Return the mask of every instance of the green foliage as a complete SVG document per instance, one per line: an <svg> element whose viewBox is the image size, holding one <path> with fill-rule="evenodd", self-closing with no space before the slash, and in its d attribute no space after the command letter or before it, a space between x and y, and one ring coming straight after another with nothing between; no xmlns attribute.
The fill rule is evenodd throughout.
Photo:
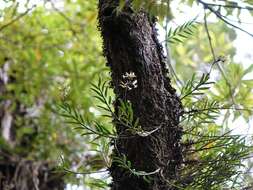
<svg viewBox="0 0 253 190"><path fill-rule="evenodd" d="M210 84L213 84L213 82L209 82L209 74L202 74L201 78L198 80L195 79L196 75L194 74L193 74L192 78L188 81L187 82L183 87L181 91L181 100L189 96L202 95L204 94L204 91L208 90L210 88Z"/></svg>
<svg viewBox="0 0 253 190"><path fill-rule="evenodd" d="M99 120L104 120L90 111L93 99L90 95L90 83L95 80L96 74L104 70L104 59L102 55L101 40L99 37L96 25L96 10L97 6L95 1L77 1L74 3L70 1L64 1L64 6L58 10L54 9L50 2L46 2L41 1L37 7L29 11L29 13L17 19L20 14L26 10L26 1L9 1L8 6L4 7L0 6L0 28L8 23L13 22L0 31L0 69L7 61L11 64L8 73L10 79L3 95L0 91L0 109L2 109L2 102L6 100L11 101L10 113L14 116L15 130L15 147L10 146L1 138L0 147L0 151L7 150L10 154L22 157L19 159L26 159L40 161L47 161L54 166L59 155L63 155L66 162L70 162L70 169L79 167L80 163L87 164L87 169L91 164L85 159L83 154L86 150L89 139L78 134L71 129L77 126L73 124L67 124L55 113L57 103L63 99L67 101L71 102L71 106L77 107L78 112L85 113L85 118L92 119L96 117ZM79 184L86 180L92 181L87 178L77 178L74 176L66 175L66 179L67 183ZM95 130L100 132L103 130L97 121ZM98 149L96 145L92 145L91 149Z"/></svg>
<svg viewBox="0 0 253 190"><path fill-rule="evenodd" d="M97 95L93 96L98 100L100 101L101 105L97 105L97 107L104 111L105 113L101 115L110 118L117 124L119 124L125 126L129 132L130 131L132 134L145 135L147 134L142 130L140 125L139 124L139 119L134 117L133 109L132 106L131 102L127 101L124 101L118 98L117 98L120 104L118 107L118 111L117 115L115 114L113 109L112 106L113 100L112 96L108 94L109 88L109 81L104 81L103 83L101 78L99 78L98 83L98 85L92 84L92 91Z"/></svg>
<svg viewBox="0 0 253 190"><path fill-rule="evenodd" d="M109 184L108 186L108 183L104 182L106 181L102 179L91 178L89 182L88 180L87 183L85 185L89 186L91 189L96 189L94 188L104 189L108 188Z"/></svg>
<svg viewBox="0 0 253 190"><path fill-rule="evenodd" d="M233 186L237 186L240 181L237 180L237 177L242 175L244 166L241 161L249 156L252 150L251 146L247 145L245 137L238 135L231 135L231 131L222 132L222 126L216 125L216 120L219 118L220 112L225 107L220 107L220 103L207 97L206 94L200 92L208 90L213 82L209 82L209 74L204 74L197 80L195 75L186 83L185 87L182 91L185 110L185 114L181 122L184 127L184 133L183 140L185 147L184 151L185 161L185 165L181 170L180 178L176 181L172 182L172 185L184 189L202 189L209 186L213 189L218 189L223 186L228 188L231 179L233 182ZM102 131L95 126L91 128L91 122L87 125L84 120L76 110L65 104L61 107L68 113L61 115L67 119L70 118L76 120L72 123L80 125L75 129L81 129L88 132L83 132L82 135L90 136L97 136L92 140L98 147L106 147L104 151L97 151L103 157L105 162L104 167L109 168L111 164L112 160L121 167L128 171L130 175L141 177L148 182L152 182L152 176L159 172L159 168L155 171L150 172L144 171L139 171L135 169L125 155L118 157L113 156L108 160L110 154L109 147L109 139L114 138L121 138L120 134L111 134L108 129L104 128L105 125L100 124ZM109 94L109 81L102 82L101 77L98 81L98 85L92 84L92 89L95 94L94 98L100 101L103 106L99 106L103 112L110 113L105 115L117 123L126 127L126 130L130 130L133 135L147 136L153 133L142 132L138 125L138 119L134 120L133 110L130 102L119 99L119 104L117 116L113 111L112 106L112 98ZM102 146L101 142L96 142L100 138L104 139L105 146ZM122 138L128 138L126 135Z"/></svg>
<svg viewBox="0 0 253 190"><path fill-rule="evenodd" d="M167 35L168 35L167 40L171 43L183 43L183 40L189 38L189 36L192 36L194 32L194 29L196 29L196 18L194 18L194 19L187 22L179 26L174 29L170 28Z"/></svg>
<svg viewBox="0 0 253 190"><path fill-rule="evenodd" d="M221 113L220 113L223 108L223 107L220 106L219 102L210 100L206 97L202 97L204 98L201 98L196 101L192 101L184 102L186 113L186 117L185 115L182 119L182 121L186 120L185 121L190 129L192 130L195 127L199 127L199 125L204 124L208 124L215 123L216 119L217 120ZM190 121L194 121L193 122L191 125ZM189 126L192 126L192 128L190 127Z"/></svg>
<svg viewBox="0 0 253 190"><path fill-rule="evenodd" d="M123 136L120 134L116 134L114 129L110 129L107 127L111 125L103 123L103 124L97 122L96 120L92 121L86 119L81 115L79 111L72 107L68 103L64 102L60 106L59 113L65 120L69 124L73 124L78 126L73 129L81 130L80 132L81 136L87 136L92 137L92 145L95 145L95 147L103 147L102 150L93 150L98 153L99 157L103 158L104 165L100 167L108 169L111 165L112 160L120 166L129 171L130 175L134 175L142 177L148 182L151 180L151 176L159 172L159 168L155 171L150 172L142 171L138 171L134 168L133 168L131 163L124 154L122 157L114 157L110 158L110 141L119 138L128 138L132 136ZM90 89L95 93L94 98L98 100L100 104L96 106L101 109L104 113L100 115L110 119L109 122L115 121L113 122L123 126L133 135L137 135L145 137L150 135L158 129L149 132L143 131L139 123L139 118L135 119L131 102L119 99L118 113L116 115L112 107L113 99L110 93L109 81L104 81L104 83L100 77L98 80L98 84L91 84L92 88ZM68 169L64 163L60 168L66 171L72 173L77 173ZM86 171L82 174L89 173L91 171Z"/></svg>
<svg viewBox="0 0 253 190"><path fill-rule="evenodd" d="M185 147L185 166L182 170L182 178L174 184L184 189L204 189L208 186L211 189L222 189L222 187L232 188L237 188L241 186L240 181L243 176L245 166L241 161L245 159L252 153L252 146L247 143L245 136L237 135L232 135L230 129L225 129L216 123L220 116L222 110L230 110L230 107L222 101L213 100L213 97L208 95L207 90L210 91L210 84L215 85L213 82L209 82L209 74L203 74L199 81L196 78L194 73L192 77L182 88L183 95L181 99L183 100L185 110L185 114L180 122L184 128L184 134L183 139ZM206 93L202 93L203 90ZM181 184L187 184L185 186Z"/></svg>
<svg viewBox="0 0 253 190"><path fill-rule="evenodd" d="M96 1L64 1L64 7L59 9L52 7L48 9L42 5L32 9L29 13L21 17L20 8L23 2L8 1L8 6L0 8L0 27L10 24L0 31L0 69L7 60L11 62L8 74L12 79L6 86L6 92L0 95L1 102L7 99L13 103L9 110L15 117L16 141L15 147L10 146L0 136L0 150L4 150L31 160L47 160L51 163L55 163L60 154L62 159L60 169L71 175L66 175L66 183L81 184L92 189L107 189L109 180L102 177L94 178L90 174L98 172L106 172L111 165L112 159L132 175L139 176L150 182L154 174L158 173L160 169L150 172L136 170L126 156L112 158L110 141L119 138L129 138L116 133L112 121L125 127L130 135L149 136L156 131L144 131L134 114L131 102L115 98L104 73L104 59L102 55L101 41L96 26ZM218 125L219 120L226 121L241 118L248 121L252 118L253 97L252 93L253 81L249 77L253 69L253 65L246 68L232 60L236 52L232 43L236 36L235 32L221 22L208 23L215 55L230 55L232 62L213 65L210 73L197 77L195 71L201 68L203 72L210 71L210 63L213 58L210 52L209 43L204 26L196 25L195 18L173 29L171 27L166 35L168 42L176 44L170 47L172 61L175 65L176 72L183 85L179 88L181 92L180 97L184 105L185 112L181 120L181 124L184 129L183 139L185 159L185 165L181 170L181 176L178 181L173 182L174 186L185 189L204 189L208 187L212 189L235 189L245 185L245 168L244 161L252 151L250 140L244 136L231 134L230 127L225 121ZM170 1L133 0L133 9L137 11L143 9L147 10L153 15L158 16L162 23L164 17L172 18L173 12L170 8ZM18 116L19 105L26 110L31 110L40 114L30 117L28 113L24 116ZM95 97L91 96L90 83L95 81L98 73L102 74L97 83L92 84L92 91ZM116 99L119 105L117 114L115 114L113 104ZM124 6L126 1L121 0L119 7L119 12ZM192 5L195 1L189 0L180 1ZM220 8L228 14L232 14L232 10ZM63 102L60 107L56 107L59 101ZM81 179L74 174L84 175ZM249 181L252 177L246 174ZM59 112L63 117L58 118Z"/></svg>
<svg viewBox="0 0 253 190"><path fill-rule="evenodd" d="M103 105L97 105L99 108L108 113L112 115L103 115L103 116L111 118L114 113L112 106L112 102L113 102L112 96L110 96L108 95L109 87L109 81L104 81L102 84L102 80L99 76L98 85L92 84L92 88L91 89L96 95L93 97L95 98Z"/></svg>
<svg viewBox="0 0 253 190"><path fill-rule="evenodd" d="M191 150L190 154L194 154L195 160L190 160L195 164L189 164L187 169L191 172L186 172L185 179L182 180L192 179L192 183L185 189L203 189L208 186L212 189L219 189L223 186L229 188L229 184L230 180L234 183L232 188L236 188L240 187L239 182L234 178L237 176L242 175L244 166L240 160L246 159L252 150L251 148L245 145L245 137L236 136L232 136L225 134L218 136L212 137L211 135L205 136L202 133L203 137L199 141L195 143L195 149ZM206 140L206 142L200 142ZM196 158L197 154L199 158ZM196 159L200 159L199 161Z"/></svg>
<svg viewBox="0 0 253 190"><path fill-rule="evenodd" d="M222 77L216 84L213 91L211 91L211 94L214 99L218 101L223 102L226 107L234 107L235 111L233 115L234 119L234 120L242 115L247 122L252 114L253 97L251 92L252 86L252 79L246 78L248 74L252 72L253 68L252 66L247 67L249 68L244 69L242 65L233 63L229 63L231 64L226 65L225 64L223 68L224 72L226 78ZM228 116L232 114L230 110L228 110L227 113L227 118L228 120ZM230 86L227 85L228 81Z"/></svg>
<svg viewBox="0 0 253 190"><path fill-rule="evenodd" d="M192 76L192 73L195 73L199 68L203 72L208 73L210 70L210 66L213 62L213 58L210 49L208 38L206 34L205 28L203 24L198 24L198 27L194 30L194 34L188 38L184 40L184 43L177 43L170 48L171 54L171 58L175 63L175 71L180 80L185 81L189 80ZM208 23L209 30L212 40L214 51L217 57L227 55L228 55L232 60L235 54L235 49L232 43L235 38L235 31L229 29L225 24L219 22L217 23ZM213 71L214 73L217 68L215 67Z"/></svg>
<svg viewBox="0 0 253 190"><path fill-rule="evenodd" d="M78 127L73 128L76 129L80 129L85 131L81 133L82 136L87 135L95 135L97 140L97 138L105 137L112 138L114 137L114 135L111 131L101 124L99 122L95 121L93 123L83 117L76 109L71 107L68 103L64 102L61 106L60 104L60 115L67 119L66 123L71 124L78 125Z"/></svg>
<svg viewBox="0 0 253 190"><path fill-rule="evenodd" d="M132 3L132 7L135 11L139 11L139 10L143 9L147 11L152 15L154 16L158 16L161 20L167 16L172 17L171 12L169 5L170 5L170 0L133 0ZM119 11L122 10L126 3L126 1L124 0L120 0L119 7Z"/></svg>
<svg viewBox="0 0 253 190"><path fill-rule="evenodd" d="M137 170L133 168L132 165L131 161L127 160L127 159L126 155L121 156L123 157L114 157L114 160L113 160L117 165L118 163L118 166L123 168L127 170L130 174L130 175L134 175L139 177L143 177L143 179L149 183L150 183L152 179L152 175L153 175L159 172L161 170L159 169L158 169L154 171L150 172L140 171L135 171Z"/></svg>

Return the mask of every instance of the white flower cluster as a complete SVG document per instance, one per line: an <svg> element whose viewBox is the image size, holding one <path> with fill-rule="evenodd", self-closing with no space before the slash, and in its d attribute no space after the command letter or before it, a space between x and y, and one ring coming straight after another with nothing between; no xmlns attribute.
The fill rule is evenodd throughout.
<svg viewBox="0 0 253 190"><path fill-rule="evenodd" d="M131 89L136 88L138 87L137 82L137 78L134 72L127 72L122 76L123 80L120 83L120 85L121 87L126 89L129 90L133 90Z"/></svg>

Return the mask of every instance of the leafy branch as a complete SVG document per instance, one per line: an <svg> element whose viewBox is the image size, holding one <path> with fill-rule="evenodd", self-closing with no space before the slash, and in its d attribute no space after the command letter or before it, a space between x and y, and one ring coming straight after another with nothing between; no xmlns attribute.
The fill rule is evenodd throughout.
<svg viewBox="0 0 253 190"><path fill-rule="evenodd" d="M201 156L201 160L195 160L191 162L190 160L185 162L190 173L186 172L186 176L182 176L182 181L188 181L189 177L191 180L190 184L187 186L196 189L204 189L208 185L212 185L212 187L218 187L229 179L230 179L242 172L239 170L245 167L240 161L244 159L252 152L252 147L245 145L246 137L234 136L230 136L229 132L217 138L218 137L208 139L208 142L201 143L197 145L195 150L193 150L192 155L197 155Z"/></svg>
<svg viewBox="0 0 253 190"><path fill-rule="evenodd" d="M92 171L85 171L81 172L73 171L67 168L69 168L70 167L70 163L67 162L61 154L59 157L60 158L60 162L58 167L56 168L56 172L57 170L61 171L63 170L64 172L72 174L77 174L75 175L79 174L86 175L100 173L104 173L109 172L105 169L106 170Z"/></svg>
<svg viewBox="0 0 253 190"><path fill-rule="evenodd" d="M202 98L196 102L192 102L191 105L187 106L189 107L184 113L184 115L181 122L187 120L187 125L189 129L189 123L193 123L193 127L199 126L199 125L203 124L207 124L214 123L219 116L220 114L220 110L222 109L219 109L218 102L214 100L215 101L211 101L207 99L209 98Z"/></svg>
<svg viewBox="0 0 253 190"><path fill-rule="evenodd" d="M208 90L210 88L209 85L215 83L213 82L208 82L208 81L210 78L209 74L202 74L202 75L199 81L196 81L196 74L193 74L192 78L188 81L182 89L181 92L181 100L189 96L199 95L203 95L203 92L204 90Z"/></svg>
<svg viewBox="0 0 253 190"><path fill-rule="evenodd" d="M99 76L98 84L97 85L93 84L91 84L92 86L91 90L94 92L95 92L94 98L95 98L101 102L103 104L101 105L97 105L97 107L105 111L110 113L110 115L102 115L111 118L114 114L114 112L112 106L112 96L110 96L108 95L109 87L109 81L106 81L102 82L102 80Z"/></svg>
<svg viewBox="0 0 253 190"><path fill-rule="evenodd" d="M103 125L96 121L92 123L91 123L80 114L79 113L75 108L71 107L68 103L64 102L63 104L59 105L60 109L60 115L67 119L66 123L77 125L79 126L74 128L74 129L78 129L85 130L85 132L81 134L82 136L87 135L97 135L97 138L105 137L110 138L115 138L115 135L111 132Z"/></svg>
<svg viewBox="0 0 253 190"><path fill-rule="evenodd" d="M151 177L149 176L156 174L160 172L160 168L159 168L154 171L150 172L142 171L138 171L132 167L132 165L131 161L127 160L126 154L125 156L124 153L122 157L114 157L114 158L113 162L117 163L119 167L121 167L127 170L132 174L136 176L137 176L143 177L143 179L149 182L150 180L151 179L147 177Z"/></svg>
<svg viewBox="0 0 253 190"><path fill-rule="evenodd" d="M170 14L170 11L168 11L169 7L169 3L168 0L132 0L131 2L131 6L130 6L132 10L137 11L141 10L142 9L146 10L148 12L152 15L159 16L160 19L162 20L166 15ZM129 2L124 0L120 0L119 2L118 11L122 11L125 6L129 6Z"/></svg>
<svg viewBox="0 0 253 190"><path fill-rule="evenodd" d="M122 101L124 100L118 98L119 104L118 108L118 112L116 115L112 107L113 98L109 95L109 81L104 81L103 83L101 78L99 78L97 86L96 84L92 84L92 86L91 90L95 93L94 97L102 103L102 105L98 105L96 106L106 112L103 116L108 117L113 119L116 124L122 125L127 128L125 129L130 132L131 132L131 134L140 136L145 137L150 135L156 131L160 129L158 128L157 128L151 131L144 131L141 126L139 122L139 118L135 118L132 105L130 101ZM119 137L122 138L126 138L128 137L122 136Z"/></svg>
<svg viewBox="0 0 253 190"><path fill-rule="evenodd" d="M32 7L28 9L24 12L19 15L11 20L5 24L1 26L0 27L0 32L17 21L28 14L35 6Z"/></svg>
<svg viewBox="0 0 253 190"><path fill-rule="evenodd" d="M134 125L132 125L133 121L133 111L132 106L130 102L124 102L123 100L119 100L120 102L119 111L118 115L115 114L113 109L112 106L112 97L108 95L109 88L108 81L104 81L103 83L101 78L99 78L98 84L92 84L92 86L91 90L95 93L94 98L95 98L102 103L102 105L98 105L96 106L107 113L102 115L106 117L108 117L114 119L115 122L120 124L128 128L130 128ZM135 123L138 124L137 120Z"/></svg>
<svg viewBox="0 0 253 190"><path fill-rule="evenodd" d="M196 18L193 19L193 20L186 22L182 25L179 26L174 29L170 28L168 32L167 39L167 41L171 43L175 43L177 42L182 43L184 39L190 38L188 37L192 35L193 35L194 31L197 27L196 26Z"/></svg>

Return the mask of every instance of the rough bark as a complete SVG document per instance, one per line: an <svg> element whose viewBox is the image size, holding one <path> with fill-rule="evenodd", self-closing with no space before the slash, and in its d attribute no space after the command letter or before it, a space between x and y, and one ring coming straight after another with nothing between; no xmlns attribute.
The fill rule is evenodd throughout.
<svg viewBox="0 0 253 190"><path fill-rule="evenodd" d="M119 103L119 99L132 102L135 117L139 118L141 127L145 131L151 131L157 129L157 131L145 137L137 136L129 138L119 138L114 143L115 148L113 155L118 156L126 155L127 159L131 162L135 170L140 171L152 172L158 170L160 171L153 175L150 183L146 182L142 177L135 176L113 162L110 170L113 180L111 190L167 190L178 189L172 184L178 177L178 171L182 162L182 150L180 142L182 134L182 130L179 126L179 120L183 110L180 100L177 96L175 90L171 85L169 80L162 48L157 39L157 33L155 27L155 21L144 11L134 12L129 4L124 7L120 12L116 10L119 1L111 0L99 0L99 26L102 34L104 49L104 54L108 61L107 65L111 68L112 83L117 99L115 103L115 107L116 113ZM137 88L128 89L122 87L123 75L131 72L135 73L137 80ZM129 135L128 129L124 126L116 124L116 129L118 134Z"/></svg>

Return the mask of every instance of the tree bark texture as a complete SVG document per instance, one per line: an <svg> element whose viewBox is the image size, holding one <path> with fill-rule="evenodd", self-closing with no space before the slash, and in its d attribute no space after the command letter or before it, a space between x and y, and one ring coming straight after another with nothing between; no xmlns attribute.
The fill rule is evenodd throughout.
<svg viewBox="0 0 253 190"><path fill-rule="evenodd" d="M145 132L156 131L146 137L137 135L126 138L118 138L114 143L114 151L113 155L118 157L125 155L132 164L135 170L149 172L160 171L153 175L150 182L146 182L142 177L134 175L121 167L114 161L110 169L113 180L111 187L112 190L167 190L178 189L172 184L178 177L178 172L182 162L182 150L181 145L182 129L179 125L179 120L183 110L180 100L176 94L175 89L171 86L166 67L164 54L162 48L157 39L157 32L155 28L155 21L144 11L134 12L131 8L130 2L121 11L117 11L118 1L114 0L99 0L99 27L102 34L104 49L104 54L108 61L107 65L111 68L112 84L116 95L115 108L116 114L119 104L119 99L126 101L130 101L133 107L134 116L140 120L140 125ZM133 72L136 76L137 82L136 88L123 88L122 83L125 74ZM118 134L130 135L126 127L116 123L116 129Z"/></svg>

